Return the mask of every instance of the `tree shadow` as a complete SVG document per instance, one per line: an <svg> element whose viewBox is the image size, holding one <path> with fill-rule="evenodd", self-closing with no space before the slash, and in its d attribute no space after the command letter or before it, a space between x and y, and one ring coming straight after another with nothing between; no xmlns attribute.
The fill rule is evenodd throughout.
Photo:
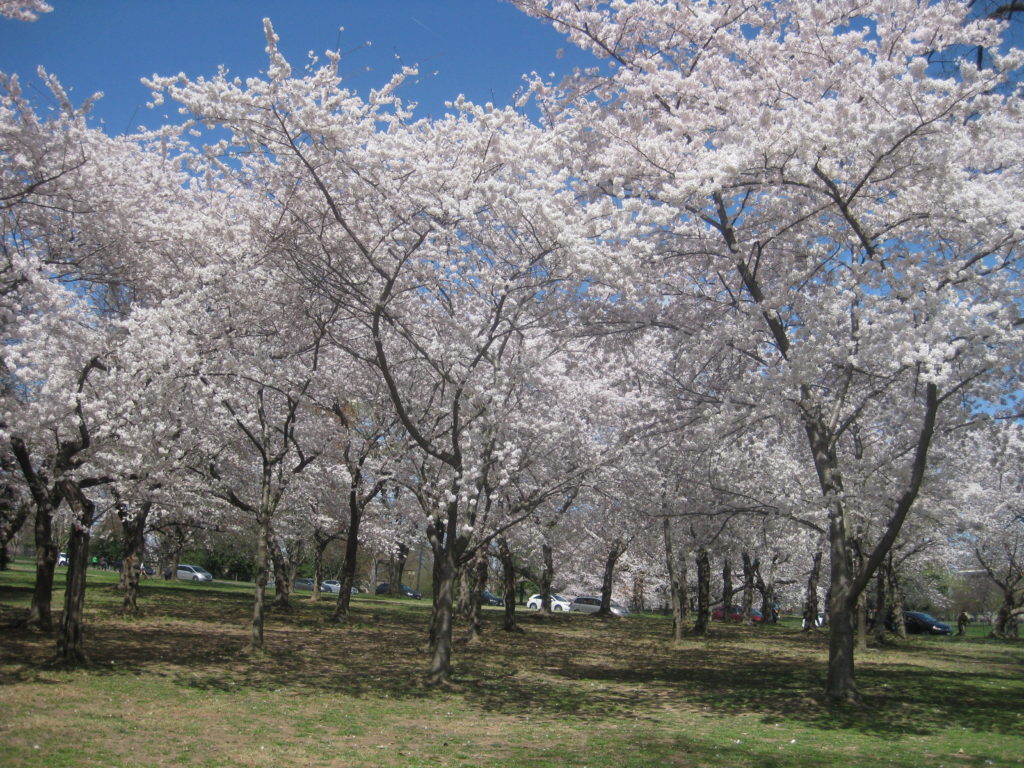
<svg viewBox="0 0 1024 768"><path fill-rule="evenodd" d="M670 643L668 622L654 618L602 620L568 614L542 617L523 612L517 619L524 632L502 632L500 611L484 611L482 637L475 643L456 642L454 692L440 692L427 684L425 644L430 605L369 598L353 600L351 613L343 625L330 621L334 601L297 598L294 611L268 613L265 654L247 655L252 595L235 589L146 584L144 615L141 619L119 617L114 599L90 609L86 628L90 675L159 674L186 688L212 693L254 690L413 700L455 695L486 712L512 716L583 719L623 716L654 723L666 708L687 708L706 716L752 714L767 722L788 721L826 729L850 729L879 736L918 735L959 727L984 732L1020 735L1019 698L1024 686L1024 655L1016 644L985 658L993 662L964 669L953 647L929 642L900 649L899 661L878 657L859 665L857 678L865 699L865 708L829 708L821 700L827 654L827 635L777 627L714 626L709 638L690 638L678 645ZM14 628L0 628L0 683L38 679L38 669L53 652L53 637ZM938 657L942 665L924 664Z"/></svg>

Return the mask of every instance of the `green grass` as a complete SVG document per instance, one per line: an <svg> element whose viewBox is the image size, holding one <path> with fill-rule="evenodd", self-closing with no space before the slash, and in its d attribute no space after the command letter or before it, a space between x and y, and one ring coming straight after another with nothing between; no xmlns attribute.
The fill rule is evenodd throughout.
<svg viewBox="0 0 1024 768"><path fill-rule="evenodd" d="M669 644L669 619L646 615L608 621L576 615L520 615L521 633L500 630L500 608L485 612L485 636L475 644L458 643L455 655L457 687L435 690L423 682L427 658L422 651L430 603L361 595L353 599L353 618L342 627L330 622L331 600L313 603L302 593L293 611L270 613L266 635L268 652L260 657L243 654L251 608L250 586L223 582L199 585L149 581L142 586L142 619L122 619L112 573L91 573L87 609L88 668L67 670L48 667L55 640L14 626L29 602L32 573L21 564L0 576L0 764L5 768L45 766L275 766L486 766L628 768L647 766L723 766L785 768L828 766L1008 766L1024 764L1024 644L987 640L976 626L967 638L922 638L867 652L858 659L858 679L866 701L863 709L829 709L820 700L827 636L782 625L757 628L715 624L711 637Z"/></svg>

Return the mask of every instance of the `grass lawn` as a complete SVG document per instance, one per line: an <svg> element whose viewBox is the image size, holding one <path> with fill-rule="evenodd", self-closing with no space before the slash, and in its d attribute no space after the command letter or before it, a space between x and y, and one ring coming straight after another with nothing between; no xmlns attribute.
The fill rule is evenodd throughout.
<svg viewBox="0 0 1024 768"><path fill-rule="evenodd" d="M142 588L143 619L121 619L113 572L91 573L87 603L87 646L92 665L66 671L45 665L55 648L53 638L16 628L29 602L33 573L24 561L0 575L0 767L71 766L179 767L457 766L633 768L643 766L810 768L817 766L1024 766L1024 642L989 641L978 626L965 638L920 638L860 655L857 671L866 707L832 711L819 700L827 653L824 633L804 633L786 624L757 628L715 624L711 637L669 644L670 619L651 615L612 620L565 614L543 619L522 611L520 634L500 630L500 609L488 609L483 639L455 647L457 688L436 691L423 683L427 659L422 651L430 603L365 596L353 598L354 616L344 627L330 623L331 599L316 603L300 592L293 612L270 614L264 656L244 655L251 605L250 587L223 582L199 585L150 580ZM59 571L53 608L59 609L64 576Z"/></svg>

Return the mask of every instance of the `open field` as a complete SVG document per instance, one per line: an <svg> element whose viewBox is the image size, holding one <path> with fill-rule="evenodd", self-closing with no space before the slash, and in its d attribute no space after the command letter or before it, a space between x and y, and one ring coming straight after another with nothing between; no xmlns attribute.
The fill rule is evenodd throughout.
<svg viewBox="0 0 1024 768"><path fill-rule="evenodd" d="M502 633L498 609L488 611L483 640L456 648L457 689L433 690L422 682L427 659L422 652L429 602L354 597L354 618L342 628L329 623L330 599L315 605L301 592L291 614L271 613L267 633L268 653L255 658L242 653L252 601L247 587L223 582L200 585L145 581L141 601L147 613L141 620L122 620L112 572L91 573L87 620L91 667L69 671L45 667L54 640L13 627L29 602L32 573L22 562L12 571L0 572L0 767L49 766L220 767L251 766L577 766L625 768L640 766L724 766L786 768L825 766L1024 766L1024 644L988 641L977 626L967 638L916 638L900 646L870 651L857 662L866 708L831 712L818 701L826 656L824 633L805 634L786 624L761 628L715 625L711 638L669 645L670 620L652 615L606 621L578 615L558 615L546 620L522 612L522 633Z"/></svg>

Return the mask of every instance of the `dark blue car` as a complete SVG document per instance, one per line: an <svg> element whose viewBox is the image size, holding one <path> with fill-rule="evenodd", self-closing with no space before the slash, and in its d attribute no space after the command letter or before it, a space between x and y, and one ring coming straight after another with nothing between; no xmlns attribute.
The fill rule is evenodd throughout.
<svg viewBox="0 0 1024 768"><path fill-rule="evenodd" d="M952 627L948 624L940 621L927 613L915 611L904 611L903 616L907 634L952 635L953 631Z"/></svg>
<svg viewBox="0 0 1024 768"><path fill-rule="evenodd" d="M400 587L401 596L414 599L421 599L422 595L417 591L406 585L402 584ZM378 585L374 593L381 596L389 593L389 583L383 583Z"/></svg>

